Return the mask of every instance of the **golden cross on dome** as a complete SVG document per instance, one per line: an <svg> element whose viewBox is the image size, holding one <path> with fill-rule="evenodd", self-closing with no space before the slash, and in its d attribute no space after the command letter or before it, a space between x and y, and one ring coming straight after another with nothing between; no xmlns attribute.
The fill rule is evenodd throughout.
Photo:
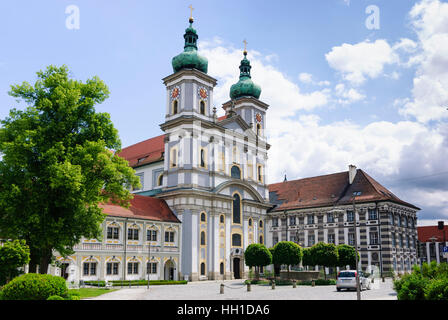
<svg viewBox="0 0 448 320"><path fill-rule="evenodd" d="M247 43L249 43L245 40L243 41L244 45L244 51L247 52Z"/></svg>
<svg viewBox="0 0 448 320"><path fill-rule="evenodd" d="M192 14L194 9L191 4L188 8L190 8L191 13L190 14L190 19L194 18L192 16Z"/></svg>

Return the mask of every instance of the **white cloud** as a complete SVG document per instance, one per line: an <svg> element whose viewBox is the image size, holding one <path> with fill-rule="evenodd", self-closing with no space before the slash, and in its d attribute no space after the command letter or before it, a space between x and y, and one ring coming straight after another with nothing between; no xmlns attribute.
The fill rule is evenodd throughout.
<svg viewBox="0 0 448 320"><path fill-rule="evenodd" d="M299 80L304 83L311 83L313 82L312 75L308 73L300 73L299 76Z"/></svg>
<svg viewBox="0 0 448 320"><path fill-rule="evenodd" d="M376 78L382 74L384 69L385 65L390 64L397 63L399 60L398 56L386 40L380 39L373 42L367 40L353 45L345 43L340 46L333 47L331 51L324 56L331 67L341 73L344 79L355 85L361 85L369 78Z"/></svg>
<svg viewBox="0 0 448 320"><path fill-rule="evenodd" d="M417 71L413 81L412 99L399 109L401 115L409 117L414 117L419 121L425 123L432 121L441 121L448 118L448 112L446 108L448 105L448 3L444 3L437 0L423 0L415 5L412 9L409 15L413 26L419 40L418 44L419 52L411 57L408 64L417 66Z"/></svg>
<svg viewBox="0 0 448 320"><path fill-rule="evenodd" d="M341 83L335 86L335 93L337 97L339 97L340 98L336 101L341 104L350 104L357 101L364 100L366 96L360 93L355 89L354 88L346 89L345 85Z"/></svg>
<svg viewBox="0 0 448 320"><path fill-rule="evenodd" d="M270 104L275 112L271 113L270 117L286 117L295 115L298 111L302 110L310 111L322 106L326 105L329 99L330 90L326 88L309 92L302 92L301 88L284 74L270 64L266 62L265 56L258 52L254 51L249 51L247 57L250 61L252 66L251 73L252 78L255 83L261 86L262 90L260 99ZM236 49L229 45L222 46L222 43L217 43L213 41L202 41L199 48L202 55L208 57L209 61L209 68L208 73L218 79L220 84L214 91L214 99L216 104L223 103L230 99L229 94L231 85L237 82L239 77L239 65L243 57L241 49Z"/></svg>

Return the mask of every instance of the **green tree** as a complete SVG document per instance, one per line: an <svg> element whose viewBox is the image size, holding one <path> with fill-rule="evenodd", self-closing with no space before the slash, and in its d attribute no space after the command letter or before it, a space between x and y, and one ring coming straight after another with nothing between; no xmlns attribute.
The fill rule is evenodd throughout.
<svg viewBox="0 0 448 320"><path fill-rule="evenodd" d="M255 267L256 273L256 279L259 279L259 271L260 267L266 266L272 263L272 256L269 250L262 244L255 243L249 245L246 249L244 253L244 258L245 264L249 267Z"/></svg>
<svg viewBox="0 0 448 320"><path fill-rule="evenodd" d="M272 258L274 265L287 265L288 277L289 279L289 271L291 265L297 265L301 262L303 255L302 248L297 244L293 242L289 241L282 241L277 243L274 247L274 252Z"/></svg>
<svg viewBox="0 0 448 320"><path fill-rule="evenodd" d="M53 258L53 250L57 250L61 255L71 254L74 245L80 242L81 237L92 238L99 238L101 234L100 224L105 218L98 204L110 202L128 207L131 197L130 188L140 186L134 171L125 160L115 155L121 148L121 143L108 113L96 112L94 106L104 101L109 96L109 89L97 76L84 82L71 79L67 66L58 67L50 66L45 70L37 72L37 80L34 85L24 82L19 85L12 85L9 94L28 105L23 111L15 109L10 110L9 117L1 121L0 136L0 153L2 157L0 164L0 228L3 238L24 239L30 248L30 272L35 272L38 263L41 273L46 273L49 264Z"/></svg>
<svg viewBox="0 0 448 320"><path fill-rule="evenodd" d="M349 245L343 244L341 244L336 247L338 252L338 261L337 266L341 267L345 267L349 265L351 269L355 269L356 265L356 251L354 247ZM359 259L359 252L358 254L358 261Z"/></svg>
<svg viewBox="0 0 448 320"><path fill-rule="evenodd" d="M0 246L0 286L5 284L15 277L18 276L21 272L19 268L24 266L29 263L30 259L30 253L29 248L26 244L24 240L15 240L11 241L7 241Z"/></svg>
<svg viewBox="0 0 448 320"><path fill-rule="evenodd" d="M334 244L330 243L319 242L311 247L310 254L314 263L319 266L326 267L336 267L338 264L338 252L336 247ZM324 272L325 280L326 278L326 273Z"/></svg>

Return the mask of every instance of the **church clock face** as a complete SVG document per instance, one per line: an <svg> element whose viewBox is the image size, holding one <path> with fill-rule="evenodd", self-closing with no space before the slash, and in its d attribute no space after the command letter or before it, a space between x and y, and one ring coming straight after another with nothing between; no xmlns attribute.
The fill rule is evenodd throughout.
<svg viewBox="0 0 448 320"><path fill-rule="evenodd" d="M171 97L172 99L176 99L179 96L180 92L180 88L178 87L174 87L171 91Z"/></svg>
<svg viewBox="0 0 448 320"><path fill-rule="evenodd" d="M208 92L207 91L204 87L200 87L198 90L198 93L201 98L201 99L206 100L208 96Z"/></svg>
<svg viewBox="0 0 448 320"><path fill-rule="evenodd" d="M260 113L257 113L256 115L256 119L257 123L261 123L262 119L262 117Z"/></svg>

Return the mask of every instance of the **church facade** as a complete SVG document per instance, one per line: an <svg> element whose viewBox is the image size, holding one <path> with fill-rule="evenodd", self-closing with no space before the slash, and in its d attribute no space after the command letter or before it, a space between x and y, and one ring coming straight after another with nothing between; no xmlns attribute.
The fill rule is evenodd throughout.
<svg viewBox="0 0 448 320"><path fill-rule="evenodd" d="M243 250L251 243L265 243L267 212L270 207L268 190L265 177L268 146L265 135L267 104L258 99L262 90L251 79L251 66L245 49L240 67L240 79L231 89L231 100L223 104L226 115L218 119L213 101L213 90L218 81L207 74L208 60L197 53L197 34L191 17L184 35L185 42L184 51L172 59L173 73L163 79L166 89L165 122L160 126L164 134L123 149L119 155L128 160L140 178L142 190L134 190L137 194L156 197L164 200L181 222L182 227L180 277L194 280L243 278L248 270L244 263Z"/></svg>

